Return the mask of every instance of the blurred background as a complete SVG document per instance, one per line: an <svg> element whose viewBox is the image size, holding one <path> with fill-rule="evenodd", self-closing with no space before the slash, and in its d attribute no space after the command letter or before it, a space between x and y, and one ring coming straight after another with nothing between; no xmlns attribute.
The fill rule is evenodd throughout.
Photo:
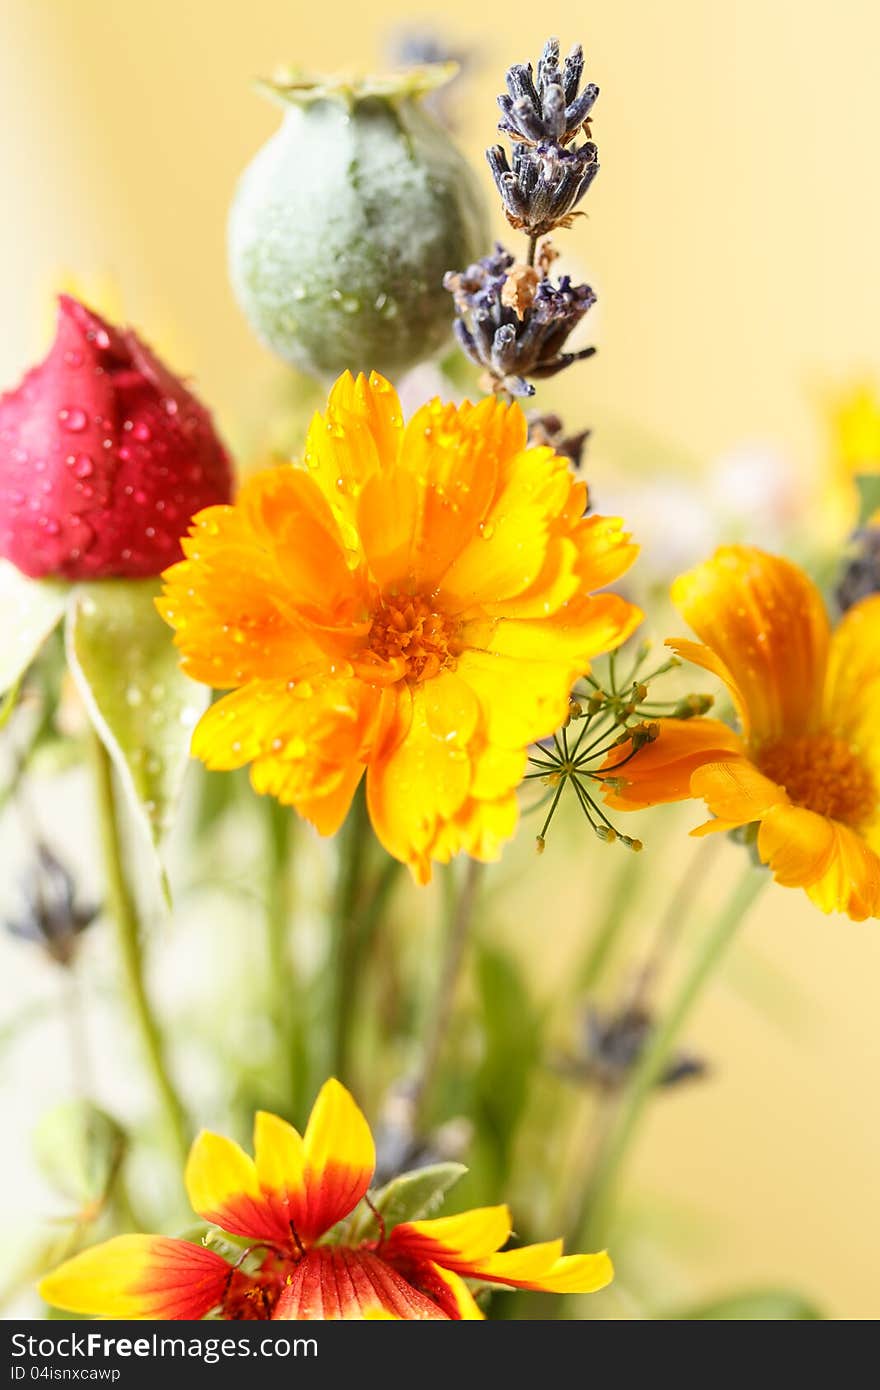
<svg viewBox="0 0 880 1390"><path fill-rule="evenodd" d="M849 503L835 489L830 416L835 396L880 372L880 192L871 161L877 130L876 61L880 16L860 0L839 0L830 13L815 0L593 4L447 0L440 30L435 5L389 0L368 7L346 0L322 12L297 0L153 0L149 6L93 0L7 0L0 11L0 171L6 212L0 224L0 385L12 385L49 339L52 288L72 277L81 292L135 323L195 385L245 465L261 453L287 376L250 334L232 299L225 272L225 216L238 173L278 123L278 112L255 93L250 80L286 62L320 70L381 67L399 31L426 28L469 62L454 94L458 138L491 189L482 149L494 140L495 98L509 62L537 57L548 31L585 44L588 76L602 88L593 126L603 168L576 228L559 239L568 263L599 292L586 337L601 348L595 361L542 387L537 403L594 432L587 467L599 510L621 509L647 549L643 584L701 556L723 535L743 535L805 553L843 544ZM877 1205L880 948L879 924L822 918L800 893L770 888L689 1030L688 1043L709 1060L711 1076L656 1103L627 1181L628 1223L657 1306L759 1284L796 1286L837 1319L880 1316L880 1218ZM538 987L547 1001L594 924L595 903L621 862L610 852L583 850L574 823L535 862L528 827L510 861L509 890L493 910L493 928L523 959L541 959ZM46 1216L46 1192L30 1161L29 1133L42 1107L69 1092L66 1035L55 1023L3 1038L0 1226L15 1239ZM186 947L166 927L160 972L171 1008L185 1014L198 978L235 977L236 949L212 929L218 905L203 897ZM671 858L685 864L690 844L657 814L646 819L637 913L647 929L670 893ZM6 1022L57 988L50 966L0 936L0 993ZM93 892L89 825L77 825L82 787L71 779L44 810ZM103 1094L124 1109L129 1103L127 1064L97 1015L90 1023ZM715 875L701 888L694 925L712 908L740 852L725 846ZM13 883L22 846L8 815L0 825L0 883ZM195 1086L202 1064L197 1047L184 1062Z"/></svg>

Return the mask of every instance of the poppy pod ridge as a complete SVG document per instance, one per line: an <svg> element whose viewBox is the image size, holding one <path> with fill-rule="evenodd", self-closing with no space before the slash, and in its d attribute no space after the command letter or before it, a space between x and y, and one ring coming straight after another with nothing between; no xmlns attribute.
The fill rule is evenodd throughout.
<svg viewBox="0 0 880 1390"><path fill-rule="evenodd" d="M560 1293L592 1292L605 1286L614 1275L607 1254L563 1256L561 1240L501 1251L511 1234L510 1213L503 1205L443 1218L403 1221L387 1229L379 1210L367 1237L358 1237L347 1221L366 1198L375 1167L375 1148L368 1124L347 1090L332 1078L321 1088L303 1136L279 1117L261 1111L255 1118L253 1158L224 1137L203 1132L194 1142L186 1168L186 1186L194 1209L206 1221L248 1244L233 1263L208 1247L166 1237L143 1235L119 1236L76 1255L43 1280L39 1290L48 1303L65 1310L103 1317L154 1320L199 1319L213 1313L224 1319L357 1320L470 1320L483 1318L467 1281Z"/></svg>
<svg viewBox="0 0 880 1390"><path fill-rule="evenodd" d="M517 825L517 793L530 743L549 734L565 718L572 684L594 657L623 643L642 618L638 608L605 588L626 571L637 553L619 520L585 514L586 487L551 447L527 447L527 425L521 407L492 398L455 407L433 399L405 425L396 392L385 378L342 375L308 431L302 464L269 469L246 482L234 504L200 512L183 544L186 559L166 572L160 611L175 630L185 672L217 689L233 691L211 707L194 733L193 754L214 770L250 765L253 788L293 806L325 835L339 829L365 772L370 817L381 844L426 883L434 861L446 862L458 852L493 861Z"/></svg>
<svg viewBox="0 0 880 1390"><path fill-rule="evenodd" d="M692 797L704 800L714 818L692 832L699 835L753 827L758 855L782 885L801 887L824 912L840 911L859 921L880 913L880 594L853 604L833 632L819 591L798 565L751 547L730 545L673 584L672 598L701 640L671 639L669 644L680 655L718 676L726 684L739 718L739 732L718 720L698 718L682 723L660 719L660 736L629 761L605 799L613 807L629 809ZM623 759L617 750L606 762L607 770Z"/></svg>

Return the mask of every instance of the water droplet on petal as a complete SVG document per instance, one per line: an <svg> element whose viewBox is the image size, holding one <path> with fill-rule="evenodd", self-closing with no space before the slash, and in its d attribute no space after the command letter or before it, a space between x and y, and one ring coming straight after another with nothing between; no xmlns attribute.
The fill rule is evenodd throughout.
<svg viewBox="0 0 880 1390"><path fill-rule="evenodd" d="M80 432L86 428L88 419L85 411L78 407L66 407L59 410L58 417L61 424L68 430L72 432Z"/></svg>

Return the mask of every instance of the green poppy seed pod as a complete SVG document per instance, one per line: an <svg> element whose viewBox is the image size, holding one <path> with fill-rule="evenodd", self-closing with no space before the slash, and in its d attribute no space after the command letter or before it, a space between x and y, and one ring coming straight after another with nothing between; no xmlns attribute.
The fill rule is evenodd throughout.
<svg viewBox="0 0 880 1390"><path fill-rule="evenodd" d="M391 77L350 83L283 80L261 86L286 107L283 125L247 166L236 192L229 220L229 261L233 289L251 326L272 351L291 364L319 376L374 369L393 376L436 354L452 336L452 305L442 283L445 271L468 264L484 251L489 237L485 202L475 175L449 136L422 104L421 97L452 74L448 64Z"/></svg>

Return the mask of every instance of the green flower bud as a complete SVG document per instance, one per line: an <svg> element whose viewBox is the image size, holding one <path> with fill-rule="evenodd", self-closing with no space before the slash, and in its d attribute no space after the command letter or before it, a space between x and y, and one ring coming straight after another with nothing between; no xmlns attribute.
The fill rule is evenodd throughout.
<svg viewBox="0 0 880 1390"><path fill-rule="evenodd" d="M293 365L320 376L334 376L346 369L399 373L441 350L452 335L452 305L442 283L445 271L468 263L485 250L489 238L483 195L475 175L446 132L422 105L421 97L452 74L448 64L391 77L351 83L284 80L261 85L287 109L283 124L243 173L232 207L229 224L229 262L233 289L253 329L274 353Z"/></svg>

